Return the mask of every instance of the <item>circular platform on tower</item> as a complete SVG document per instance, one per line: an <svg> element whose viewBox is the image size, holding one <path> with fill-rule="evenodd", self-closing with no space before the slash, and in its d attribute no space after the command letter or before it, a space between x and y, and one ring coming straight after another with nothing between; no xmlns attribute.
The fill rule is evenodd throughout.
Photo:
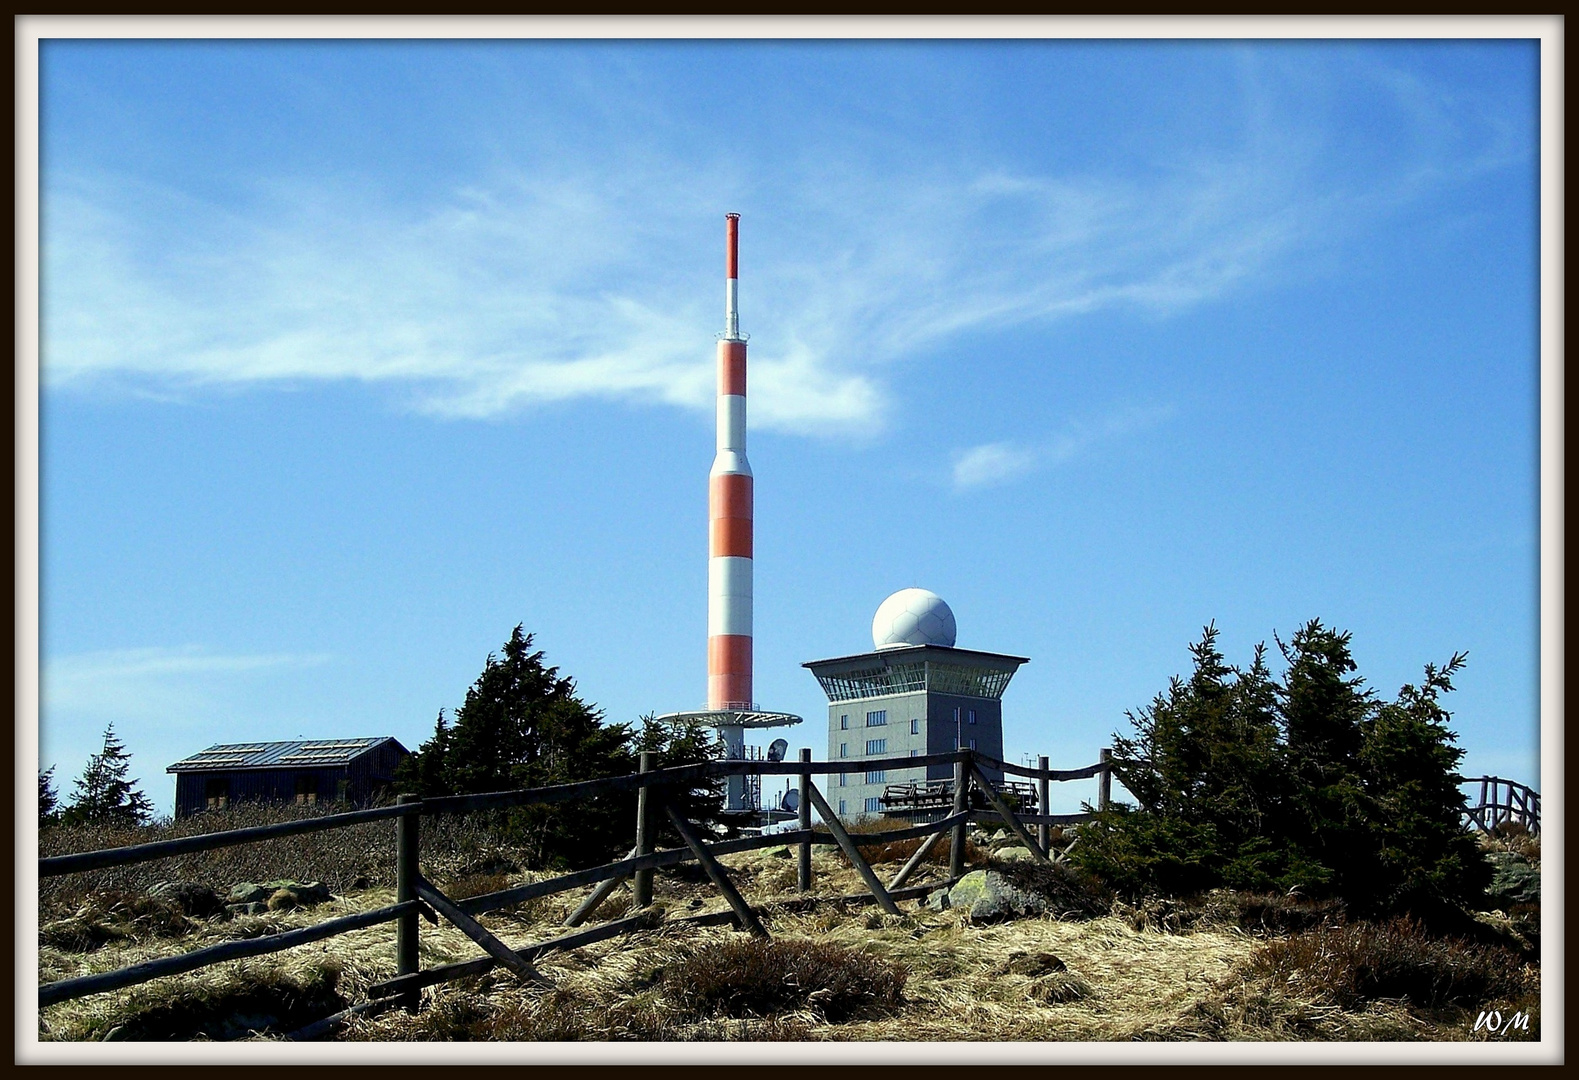
<svg viewBox="0 0 1579 1080"><path fill-rule="evenodd" d="M694 720L710 727L734 727L755 729L790 726L804 722L799 715L748 708L724 708L675 712L659 716L654 719L671 721Z"/></svg>

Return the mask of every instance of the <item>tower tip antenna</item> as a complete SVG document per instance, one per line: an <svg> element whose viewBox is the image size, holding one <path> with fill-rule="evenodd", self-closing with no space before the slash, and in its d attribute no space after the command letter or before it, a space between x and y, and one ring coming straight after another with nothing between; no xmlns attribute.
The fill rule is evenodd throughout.
<svg viewBox="0 0 1579 1080"><path fill-rule="evenodd" d="M740 215L736 213L726 213L726 317L725 336L726 340L740 340L738 312L738 223Z"/></svg>

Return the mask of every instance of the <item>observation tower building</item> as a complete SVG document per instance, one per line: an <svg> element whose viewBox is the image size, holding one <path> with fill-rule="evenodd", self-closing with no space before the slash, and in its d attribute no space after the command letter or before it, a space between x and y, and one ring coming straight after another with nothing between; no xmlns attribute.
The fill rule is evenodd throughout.
<svg viewBox="0 0 1579 1080"><path fill-rule="evenodd" d="M957 648L954 613L940 597L924 589L910 588L894 593L880 605L873 622L873 651L805 663L829 699L828 761L849 761L851 770L829 778L828 800L842 819L882 814L882 798L889 785L952 780L953 768L947 763L912 769L866 770L862 759L946 753L965 745L997 760L1003 760L1002 696L1016 670L1028 661L1026 657ZM1001 770L982 770L995 785L1003 783Z"/></svg>

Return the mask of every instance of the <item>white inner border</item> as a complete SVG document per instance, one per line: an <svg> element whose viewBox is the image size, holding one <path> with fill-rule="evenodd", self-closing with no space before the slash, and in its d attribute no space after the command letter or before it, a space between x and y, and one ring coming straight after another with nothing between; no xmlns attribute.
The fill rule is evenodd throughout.
<svg viewBox="0 0 1579 1080"><path fill-rule="evenodd" d="M945 1063L1360 1063L1557 1063L1563 1060L1563 610L1563 146L1564 24L1561 16L1375 17L810 17L788 16L520 17L18 16L14 24L16 88L15 657L16 971L16 1063L531 1063ZM1540 677L1543 826L1542 1040L1538 1043L1358 1044L829 1043L749 1044L60 1044L37 1042L37 894L35 782L39 696L38 221L38 46L41 38L527 38L560 39L1114 38L1247 39L1529 38L1540 40L1540 281L1541 433Z"/></svg>

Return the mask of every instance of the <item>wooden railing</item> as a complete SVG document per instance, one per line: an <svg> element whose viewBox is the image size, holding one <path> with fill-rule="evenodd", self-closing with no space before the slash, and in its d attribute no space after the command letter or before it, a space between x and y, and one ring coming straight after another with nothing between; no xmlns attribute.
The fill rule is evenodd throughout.
<svg viewBox="0 0 1579 1080"><path fill-rule="evenodd" d="M991 768L1038 781L1041 809L1047 807L1049 782L1099 777L1099 806L1107 804L1112 766L1106 749L1097 765L1075 770L1034 769L997 761L969 749L917 757L862 760L863 767L909 768L953 764L952 803L942 818L902 829L851 835L811 779L848 770L848 761L813 762L807 749L797 761L715 761L656 771L644 752L638 773L572 784L422 800L401 795L396 805L139 845L39 859L40 878L138 863L381 820L396 822L396 903L381 908L259 938L224 943L107 972L41 984L39 1007L188 972L229 960L263 955L388 922L395 923L396 977L371 988L368 1000L293 1033L293 1039L318 1038L352 1015L399 1005L416 1007L421 988L504 965L524 980L542 981L531 961L546 952L580 946L655 925L661 918L652 907L652 872L688 861L698 861L728 903L730 910L669 921L702 926L732 921L753 934L768 936L758 914L741 896L718 857L768 847L795 846L798 850L798 891L812 889L812 846L837 845L863 880L867 893L838 900L873 903L897 915L896 901L918 898L964 875L967 824L974 821L1002 822L1040 862L1050 863L1067 852L1052 849L1050 827L1086 819L1087 815L1017 814L982 771ZM426 816L555 803L636 789L635 843L625 859L458 901L446 897L421 872L420 819ZM747 774L799 776L798 827L784 832L719 841L706 841L663 794L715 777ZM523 947L511 948L477 922L475 916L539 897L596 886L564 923L578 928L624 880L631 880L637 914ZM484 957L421 970L418 943L419 919L449 921L478 944ZM860 848L922 837L927 839L886 885L862 855ZM928 854L946 835L950 841L947 878L923 886L905 887ZM685 848L653 850L660 814L684 839ZM768 905L767 909L792 910L818 901L808 898ZM812 808L821 816L826 832L812 829Z"/></svg>
<svg viewBox="0 0 1579 1080"><path fill-rule="evenodd" d="M1540 835L1540 794L1528 786L1496 776L1461 778L1464 785L1479 785L1478 802L1471 806L1466 798L1466 817L1473 826L1488 833L1505 823L1519 823L1532 835Z"/></svg>

